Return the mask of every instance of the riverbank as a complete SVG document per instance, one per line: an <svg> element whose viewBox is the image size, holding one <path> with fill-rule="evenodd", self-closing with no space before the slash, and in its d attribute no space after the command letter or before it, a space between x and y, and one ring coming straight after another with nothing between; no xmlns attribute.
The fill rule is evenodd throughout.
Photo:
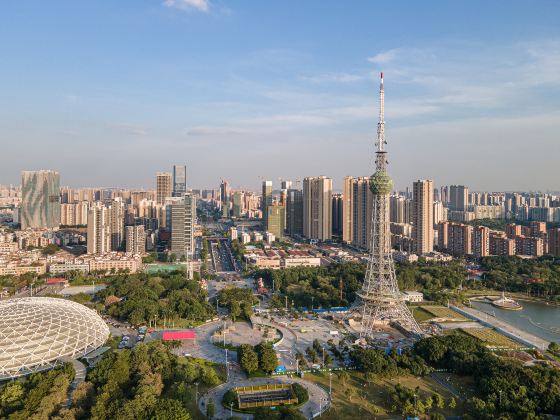
<svg viewBox="0 0 560 420"><path fill-rule="evenodd" d="M493 328L505 335L530 347L533 347L543 351L547 349L550 342L518 328L496 317L491 316L484 312L473 308L461 307L461 308L453 306L451 308L468 318L476 320L483 325Z"/></svg>

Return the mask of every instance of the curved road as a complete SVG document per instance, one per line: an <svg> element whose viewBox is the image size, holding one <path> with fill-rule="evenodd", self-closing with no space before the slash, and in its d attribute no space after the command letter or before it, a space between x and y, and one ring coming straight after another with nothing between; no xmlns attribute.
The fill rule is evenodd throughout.
<svg viewBox="0 0 560 420"><path fill-rule="evenodd" d="M230 415L230 410L224 408L221 403L223 396L227 390L235 386L246 386L279 383L290 383L297 382L305 386L309 393L309 401L298 408L307 418L311 418L322 409L326 409L325 404L329 402L328 392L316 384L297 377L277 376L262 378L248 378L236 362L237 357L235 352L228 350L229 372L229 381L210 390L199 399L199 408L203 414L206 414L206 408L210 397L214 400L216 411L214 419L228 419ZM225 350L214 346L211 341L212 333L222 325L222 321L216 321L196 327L197 335L197 340L195 348L191 349L191 354L195 357L209 360L219 363L225 363ZM274 327L281 329L285 337L295 341L295 334L285 328L275 324ZM252 414L238 414L245 419L252 419Z"/></svg>

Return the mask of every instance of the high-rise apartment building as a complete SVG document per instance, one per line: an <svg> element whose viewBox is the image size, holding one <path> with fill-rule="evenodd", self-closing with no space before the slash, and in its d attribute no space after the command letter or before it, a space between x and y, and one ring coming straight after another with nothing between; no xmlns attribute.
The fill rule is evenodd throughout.
<svg viewBox="0 0 560 420"><path fill-rule="evenodd" d="M172 177L171 173L167 172L158 172L156 175L156 200L158 204L165 204L165 199L172 196Z"/></svg>
<svg viewBox="0 0 560 420"><path fill-rule="evenodd" d="M412 234L415 252L420 255L433 251L434 235L434 228L433 223L434 219L433 212L433 182L430 180L419 180L413 183L413 229Z"/></svg>
<svg viewBox="0 0 560 420"><path fill-rule="evenodd" d="M352 230L353 226L353 220L352 197L353 181L353 177L349 176L345 176L343 183L343 198L342 221L342 238L343 242L347 243L351 243L353 234Z"/></svg>
<svg viewBox="0 0 560 420"><path fill-rule="evenodd" d="M121 250L124 244L125 237L124 226L124 204L119 200L112 200L108 209L109 209L109 216L111 243L111 250L116 251Z"/></svg>
<svg viewBox="0 0 560 420"><path fill-rule="evenodd" d="M553 229L549 229L548 232L548 253L554 256L560 257L560 228L555 228Z"/></svg>
<svg viewBox="0 0 560 420"><path fill-rule="evenodd" d="M21 190L22 198L20 210L20 221L22 229L33 228L58 228L60 224L60 181L60 177L58 172L47 170L41 170L37 171L22 171L22 185Z"/></svg>
<svg viewBox="0 0 560 420"><path fill-rule="evenodd" d="M138 225L134 226L127 226L125 230L126 232L126 252L136 254L144 254L146 250L145 244L146 240L144 226L142 225Z"/></svg>
<svg viewBox="0 0 560 420"><path fill-rule="evenodd" d="M352 221L353 225L352 230L352 244L357 247L364 249L368 249L370 241L373 203L373 194L370 188L370 177L360 177L354 179L352 185Z"/></svg>
<svg viewBox="0 0 560 420"><path fill-rule="evenodd" d="M268 225L267 220L268 211L267 210L268 206L272 205L272 192L273 190L272 181L265 180L262 184L262 196L261 207L263 218L263 224L265 227Z"/></svg>
<svg viewBox="0 0 560 420"><path fill-rule="evenodd" d="M451 185L449 188L449 203L448 207L453 211L467 211L468 207L468 203L469 191L468 187L460 185Z"/></svg>
<svg viewBox="0 0 560 420"><path fill-rule="evenodd" d="M303 228L304 236L310 239L324 241L332 239L332 179L324 176L317 177L306 177L303 182Z"/></svg>
<svg viewBox="0 0 560 420"><path fill-rule="evenodd" d="M478 226L473 229L472 240L472 255L477 258L485 257L490 255L490 229L486 227L482 226Z"/></svg>
<svg viewBox="0 0 560 420"><path fill-rule="evenodd" d="M286 227L288 235L292 236L296 235L300 236L303 235L303 194L301 190L295 189L290 189L287 191L286 208Z"/></svg>
<svg viewBox="0 0 560 420"><path fill-rule="evenodd" d="M178 256L192 256L194 249L194 235L196 216L196 198L193 193L187 192L183 197L171 205L171 252Z"/></svg>
<svg viewBox="0 0 560 420"><path fill-rule="evenodd" d="M173 165L173 197L181 197L185 194L186 190L186 165Z"/></svg>
<svg viewBox="0 0 560 420"><path fill-rule="evenodd" d="M266 231L272 233L277 239L281 239L284 235L284 231L285 227L284 222L285 216L284 218L285 207L279 204L272 204L267 207L267 226Z"/></svg>
<svg viewBox="0 0 560 420"><path fill-rule="evenodd" d="M333 194L332 199L332 234L336 236L342 236L342 227L343 205L343 194L337 193L339 194Z"/></svg>
<svg viewBox="0 0 560 420"><path fill-rule="evenodd" d="M111 251L111 236L110 209L99 203L88 210L87 233L87 254L103 254Z"/></svg>
<svg viewBox="0 0 560 420"><path fill-rule="evenodd" d="M412 200L405 197L401 195L392 195L390 198L390 223L397 223L401 224L406 223L408 224L412 222Z"/></svg>

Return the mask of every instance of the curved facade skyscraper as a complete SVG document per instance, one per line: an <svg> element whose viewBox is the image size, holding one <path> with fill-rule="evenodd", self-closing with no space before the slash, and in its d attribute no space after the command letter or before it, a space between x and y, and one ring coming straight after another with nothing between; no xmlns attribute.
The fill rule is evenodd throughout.
<svg viewBox="0 0 560 420"><path fill-rule="evenodd" d="M58 228L60 224L60 177L58 172L49 170L41 170L37 171L22 171L22 201L20 211L20 221L22 229L33 228Z"/></svg>

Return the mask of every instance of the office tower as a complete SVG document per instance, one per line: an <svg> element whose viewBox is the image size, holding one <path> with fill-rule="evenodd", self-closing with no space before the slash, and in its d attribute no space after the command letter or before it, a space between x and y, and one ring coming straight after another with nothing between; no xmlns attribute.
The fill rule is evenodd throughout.
<svg viewBox="0 0 560 420"><path fill-rule="evenodd" d="M87 233L87 254L103 254L111 251L111 246L110 213L109 209L100 203L88 210Z"/></svg>
<svg viewBox="0 0 560 420"><path fill-rule="evenodd" d="M186 165L173 165L173 197L181 197L185 194L186 190Z"/></svg>
<svg viewBox="0 0 560 420"><path fill-rule="evenodd" d="M171 252L179 257L184 256L191 257L194 250L194 236L196 213L196 198L191 192L187 192L184 196L171 205Z"/></svg>
<svg viewBox="0 0 560 420"><path fill-rule="evenodd" d="M468 201L469 191L468 187L460 185L451 185L449 188L449 208L454 211L467 211L468 207Z"/></svg>
<svg viewBox="0 0 560 420"><path fill-rule="evenodd" d="M474 257L478 258L485 257L490 255L490 229L486 227L482 226L478 226L473 229L472 242L472 253Z"/></svg>
<svg viewBox="0 0 560 420"><path fill-rule="evenodd" d="M172 196L172 177L171 173L167 172L158 172L156 176L156 200L158 204L165 204L165 199Z"/></svg>
<svg viewBox="0 0 560 420"><path fill-rule="evenodd" d="M268 215L267 209L272 203L272 181L265 180L262 184L262 195L261 206L263 221L263 226L266 227L267 225L267 213Z"/></svg>
<svg viewBox="0 0 560 420"><path fill-rule="evenodd" d="M60 224L60 177L58 172L47 170L41 170L37 171L22 171L22 183L21 192L22 198L20 212L20 221L22 229L33 228L50 228L48 229L58 228Z"/></svg>
<svg viewBox="0 0 560 420"><path fill-rule="evenodd" d="M422 331L405 304L399 291L395 273L391 247L389 212L389 196L392 190L392 181L386 170L387 164L387 158L385 149L384 118L384 101L383 74L381 74L380 93L380 108L377 135L376 170L370 180L370 185L373 196L372 231L369 258L365 278L361 291L357 293L358 298L353 309L362 314L360 337L373 337L377 324L397 323L404 328L416 334L421 335Z"/></svg>
<svg viewBox="0 0 560 420"><path fill-rule="evenodd" d="M125 238L124 225L124 206L120 200L113 200L108 207L109 213L110 232L111 238L111 250L116 251L120 250L123 246L123 242Z"/></svg>
<svg viewBox="0 0 560 420"><path fill-rule="evenodd" d="M284 231L285 227L284 222L285 217L284 215L285 209L283 205L277 204L273 204L267 207L267 226L266 231L272 233L277 239L281 239L284 235Z"/></svg>
<svg viewBox="0 0 560 420"><path fill-rule="evenodd" d="M352 242L353 233L352 229L353 225L352 193L353 187L353 177L349 176L345 176L343 183L343 206L342 213L343 211L342 220L342 238L343 242L348 243Z"/></svg>
<svg viewBox="0 0 560 420"><path fill-rule="evenodd" d="M297 235L299 236L303 235L303 195L301 190L295 189L290 189L287 191L286 210L286 226L288 235L291 236Z"/></svg>
<svg viewBox="0 0 560 420"><path fill-rule="evenodd" d="M142 225L138 225L134 226L126 226L126 252L136 254L144 254L146 249L145 242L146 242L144 226Z"/></svg>
<svg viewBox="0 0 560 420"><path fill-rule="evenodd" d="M342 224L343 202L343 195L339 193L340 194L333 194L332 199L332 234L339 237L342 233Z"/></svg>
<svg viewBox="0 0 560 420"><path fill-rule="evenodd" d="M237 191L233 193L233 217L237 217L238 218L242 217L243 213L243 193L239 191Z"/></svg>
<svg viewBox="0 0 560 420"><path fill-rule="evenodd" d="M433 252L434 234L433 197L433 182L430 180L419 180L413 183L413 229L412 234L415 252L420 255Z"/></svg>
<svg viewBox="0 0 560 420"><path fill-rule="evenodd" d="M323 241L332 239L332 179L324 176L317 177L306 177L303 182L303 233L306 238Z"/></svg>
<svg viewBox="0 0 560 420"><path fill-rule="evenodd" d="M230 191L230 187L228 181L224 180L222 180L220 186L220 208L222 213L222 217L225 218L229 217L229 213Z"/></svg>

